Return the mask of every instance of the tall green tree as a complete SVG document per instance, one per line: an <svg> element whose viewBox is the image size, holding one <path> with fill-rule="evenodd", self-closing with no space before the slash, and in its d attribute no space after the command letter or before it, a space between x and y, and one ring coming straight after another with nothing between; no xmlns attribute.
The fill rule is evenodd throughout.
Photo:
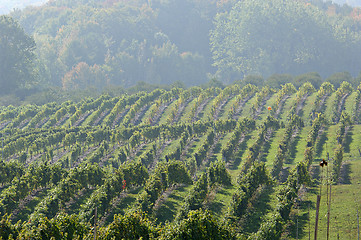
<svg viewBox="0 0 361 240"><path fill-rule="evenodd" d="M13 18L6 16L0 16L0 86L1 84L0 93L1 94L12 92L18 88L23 87L30 83L34 80L34 57L35 59L34 51L36 46L33 38L27 35L17 22Z"/></svg>
<svg viewBox="0 0 361 240"><path fill-rule="evenodd" d="M340 69L346 70L353 74L356 69L352 64L346 63L355 61L357 57L352 52L350 46L357 47L353 42L357 42L356 37L352 40L351 34L349 34L348 44L340 38L335 30L331 20L323 11L312 5L299 1L271 0L267 1L257 0L246 0L237 2L229 12L218 14L215 19L215 27L211 34L211 46L215 65L218 69L218 75L231 81L239 79L251 74L259 74L267 77L275 73L289 73L296 75L306 72L318 72L323 76L327 76Z"/></svg>

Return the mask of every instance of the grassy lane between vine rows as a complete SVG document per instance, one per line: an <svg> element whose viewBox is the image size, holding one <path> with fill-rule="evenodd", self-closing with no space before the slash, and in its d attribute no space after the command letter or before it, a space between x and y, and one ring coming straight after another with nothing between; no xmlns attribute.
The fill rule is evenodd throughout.
<svg viewBox="0 0 361 240"><path fill-rule="evenodd" d="M312 121L310 117L314 108L314 103L316 99L317 94L316 92L307 97L307 98L305 101L304 105L302 109L302 116L301 116L305 126L310 126L312 125Z"/></svg>
<svg viewBox="0 0 361 240"><path fill-rule="evenodd" d="M290 153L287 159L284 163L283 166L285 168L291 169L299 162L304 158L304 152L306 148L306 142L309 130L312 127L308 126L301 129L293 141L293 143L291 146ZM281 128L274 133L272 140L270 143L270 146L267 154L263 159L268 169L271 170L274 163L274 160L277 154L278 149L279 145L283 138L286 128Z"/></svg>
<svg viewBox="0 0 361 240"><path fill-rule="evenodd" d="M354 92L350 94L347 98L345 102L345 108L344 110L349 116L353 116L355 108L356 98L357 96L357 92Z"/></svg>
<svg viewBox="0 0 361 240"><path fill-rule="evenodd" d="M291 111L292 106L296 105L295 104L295 102L296 94L292 94L289 98L286 99L285 104L284 102L283 110L279 116L280 121L282 121L286 123L287 119L288 116L290 111Z"/></svg>
<svg viewBox="0 0 361 240"><path fill-rule="evenodd" d="M361 156L359 152L361 139L361 125L355 125L349 135L349 150L344 152L343 164L341 170L341 175L340 182L336 185L332 185L331 192L330 231L330 239L357 239L357 209L361 214L361 174ZM314 235L316 198L320 190L320 186L315 186L302 196L303 200L298 212L300 225L299 234L299 239L309 239L309 231L312 239ZM319 218L318 239L326 239L327 233L327 199L326 186L322 185L321 200ZM334 136L335 132L332 125L328 132L328 144L335 140ZM318 162L314 162L314 168L319 168ZM322 175L326 178L327 174L325 169ZM329 150L331 159L333 156L333 151ZM329 166L329 173L332 166L332 159ZM326 149L325 147L322 155L326 154Z"/></svg>
<svg viewBox="0 0 361 240"><path fill-rule="evenodd" d="M291 144L290 159L284 165L284 166L292 168L298 163L302 161L304 158L304 154L307 144L307 140L308 134L311 128L311 126L307 126L302 128L295 138L295 139L292 145Z"/></svg>
<svg viewBox="0 0 361 240"><path fill-rule="evenodd" d="M265 121L265 120L270 114L271 113L267 110L268 106L273 106L276 100L277 96L277 94L273 94L266 102L267 103L263 106L261 106L261 112L259 116L258 115L258 120L262 121L261 122Z"/></svg>
<svg viewBox="0 0 361 240"><path fill-rule="evenodd" d="M235 103L237 99L237 95L233 97L224 105L223 110L220 115L219 118L219 120L225 120L229 119L228 115L231 110L232 107Z"/></svg>
<svg viewBox="0 0 361 240"><path fill-rule="evenodd" d="M194 185L191 185L187 186L183 186L176 189L172 191L172 192L168 197L166 201L162 204L158 210L156 215L157 221L157 223L163 223L163 224L167 221L171 222L172 221L173 221L176 215L183 203L183 201L186 197L193 186Z"/></svg>

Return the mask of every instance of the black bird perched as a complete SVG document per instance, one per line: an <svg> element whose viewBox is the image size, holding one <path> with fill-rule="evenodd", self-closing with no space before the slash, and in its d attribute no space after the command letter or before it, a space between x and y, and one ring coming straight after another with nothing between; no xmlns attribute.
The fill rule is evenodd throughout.
<svg viewBox="0 0 361 240"><path fill-rule="evenodd" d="M327 161L326 162L324 158L322 161L325 166L327 166L328 162Z"/></svg>
<svg viewBox="0 0 361 240"><path fill-rule="evenodd" d="M326 159L322 159L322 160L319 165L322 167L327 166L328 163L326 163L328 162L324 160Z"/></svg>

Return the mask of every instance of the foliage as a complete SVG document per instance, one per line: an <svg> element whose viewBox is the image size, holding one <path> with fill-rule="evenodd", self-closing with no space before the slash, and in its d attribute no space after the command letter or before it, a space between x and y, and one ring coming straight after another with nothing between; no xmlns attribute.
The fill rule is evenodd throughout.
<svg viewBox="0 0 361 240"><path fill-rule="evenodd" d="M178 161L172 161L168 162L158 163L156 168L146 183L145 187L145 191L138 195L137 202L137 207L146 212L150 212L153 206L156 201L165 190L169 187L176 184L188 184L192 183L190 176L185 166L182 162Z"/></svg>
<svg viewBox="0 0 361 240"><path fill-rule="evenodd" d="M13 225L10 220L8 215L3 215L0 221L0 238L3 239L10 239L10 237L14 238L16 239L19 233L19 226L17 225Z"/></svg>
<svg viewBox="0 0 361 240"><path fill-rule="evenodd" d="M245 174L239 174L237 182L238 184L236 192L232 195L232 200L228 209L228 211L225 217L227 221L233 222L235 221L239 221L246 211L248 206L249 201L255 193L258 188L263 185L268 185L271 183L271 179L267 170L263 163L257 163L252 166L250 170Z"/></svg>
<svg viewBox="0 0 361 240"><path fill-rule="evenodd" d="M1 86L0 94L7 94L19 88L23 88L33 83L34 77L34 62L35 58L34 51L36 46L33 38L26 34L24 30L20 26L16 20L8 16L2 15L0 18L0 30L1 34L0 39L0 50L1 54L0 59L0 73L1 71L0 82Z"/></svg>
<svg viewBox="0 0 361 240"><path fill-rule="evenodd" d="M44 237L65 238L92 238L96 210L99 236L114 236L129 219L146 238L167 238L177 233L179 225L188 218L188 214L195 210L209 209L217 219L233 225L224 227L231 232L236 231L246 235L239 238L273 236L276 240L291 223L294 205L300 188L313 182L308 171L324 147L325 135L329 138L327 147L335 148L333 173L334 183L337 183L342 163L358 150L349 147L350 140L358 139L358 135L350 137L350 130L358 128L350 111L356 108L357 94L348 83L343 83L337 91L332 93L332 86L329 82L321 85L316 94L310 95L315 90L311 83L304 83L295 94L294 86L286 83L280 91L264 88L260 91L253 85L240 86L235 83L222 89L216 88L202 89L197 87L186 90L178 88L166 89L115 96L105 94L96 98L88 98L78 102L69 101L62 104L28 105L12 107L0 107L1 154L3 159L0 163L0 216L6 232L23 239ZM351 94L352 98L347 98L346 110L339 113L339 120L337 124L325 121L332 115L322 107L311 116L302 116L302 111L312 111L313 106L303 106L302 102L314 99L318 96L322 99L328 94L345 98ZM173 109L157 111L156 117L152 107L176 106L175 111L183 113L170 124L162 124L158 121L146 122L148 116L164 119ZM276 103L284 114L270 114L263 104L265 96L270 107ZM276 177L286 161L291 171L282 171L282 183L272 181L269 172ZM258 102L260 118L249 118L249 110L254 102ZM305 153L293 157L290 151L294 146ZM200 117L210 115L212 107L218 120ZM304 120L312 122L312 126L302 129ZM199 97L196 115L192 110ZM298 115L286 112L298 108ZM202 159L197 166L195 154ZM285 115L289 116L286 123L281 120ZM338 142L340 146L332 146L332 142ZM195 115L202 120L191 120ZM133 214L135 218L123 219ZM256 211L251 217L251 209ZM287 97L284 105L280 103ZM358 146L355 141L351 147Z"/></svg>
<svg viewBox="0 0 361 240"><path fill-rule="evenodd" d="M278 202L277 207L265 218L260 227L258 231L254 236L255 239L280 239L281 235L284 230L285 225L289 219L290 212L298 193L300 186L304 184L310 184L310 178L307 166L302 161L293 168L288 177L286 182L282 185L277 194L277 198Z"/></svg>
<svg viewBox="0 0 361 240"><path fill-rule="evenodd" d="M230 81L235 80L251 74L259 74L267 77L275 73L288 73L296 75L301 73L314 71L315 69L323 75L329 75L335 71L349 71L354 73L359 70L338 59L339 53L349 57L350 61L355 61L358 57L353 54L339 32L334 30L333 20L319 8L297 1L271 0L273 1L236 1L231 10L223 13L218 13L215 19L215 27L211 32L211 48L215 65L218 71L219 76ZM354 34L344 37L356 42L360 40ZM331 73L329 66L334 66ZM294 85L298 88L303 82L298 85ZM331 53L328 49L335 50ZM315 86L318 86L314 81Z"/></svg>
<svg viewBox="0 0 361 240"><path fill-rule="evenodd" d="M216 3L207 4L205 8L196 1L190 1L186 3L157 1L145 4L141 1L115 3L114 1L78 1L74 2L62 1L51 2L38 8L30 8L12 13L24 27L26 31L34 35L38 48L37 55L40 61L38 65L40 77L53 86L62 86L66 89L87 87L89 86L101 88L114 85L132 86L138 81L160 84L170 84L177 81L190 85L205 83L207 79L206 73L210 71L210 52L208 48L208 33L211 27ZM191 31L194 21L202 28ZM189 21L173 21L176 19L189 19ZM182 29L183 35L176 34ZM211 13L204 9L212 9ZM187 41L191 37L195 41ZM183 18L186 14L190 18Z"/></svg>
<svg viewBox="0 0 361 240"><path fill-rule="evenodd" d="M78 217L74 215L69 215L62 213L52 219L41 218L38 223L34 224L23 224L23 230L21 231L18 239L68 239L68 240L77 238L82 239L89 231L89 226L79 221Z"/></svg>
<svg viewBox="0 0 361 240"><path fill-rule="evenodd" d="M353 79L350 73L346 72L338 72L340 73L335 73L331 75L331 76L324 80L327 82L331 83L335 88L339 88L343 81L348 82L352 84L353 84ZM357 86L352 86L355 87Z"/></svg>
<svg viewBox="0 0 361 240"><path fill-rule="evenodd" d="M106 227L107 228L102 229L99 236L102 239L153 239L153 235L156 233L152 221L148 218L146 214L142 212L130 212L124 215L115 215L113 222Z"/></svg>
<svg viewBox="0 0 361 240"><path fill-rule="evenodd" d="M284 163L288 157L289 151L290 151L290 147L293 141L292 136L295 132L300 130L304 125L303 121L300 117L296 115L292 115L292 116L289 120L288 125L286 128L284 136L282 140L279 144L279 145L272 169L271 173L273 177L278 178L279 175L282 169Z"/></svg>
<svg viewBox="0 0 361 240"><path fill-rule="evenodd" d="M218 184L226 186L228 186L232 185L231 181L231 177L225 166L224 162L222 161L218 161L216 162L211 164L211 165L207 170L208 182L210 186L215 185L213 184Z"/></svg>
<svg viewBox="0 0 361 240"><path fill-rule="evenodd" d="M334 92L334 87L331 83L327 82L324 82L320 87L320 88L317 92L315 104L315 111L319 111L321 107L320 105L321 103L322 98L324 102L325 99L323 98L325 98L330 95L330 94Z"/></svg>
<svg viewBox="0 0 361 240"><path fill-rule="evenodd" d="M259 127L258 132L258 134L255 141L251 147L249 147L249 151L244 163L242 167L242 172L244 173L248 171L248 170L258 158L262 151L262 147L264 146L266 139L266 135L270 133L270 132L279 128L280 126L279 121L273 117L270 116L269 115Z"/></svg>
<svg viewBox="0 0 361 240"><path fill-rule="evenodd" d="M336 95L335 99L333 103L333 114L331 119L329 120L337 123L340 119L341 114L345 103L345 98L353 91L353 87L352 86L349 82L343 81L340 86L335 93Z"/></svg>
<svg viewBox="0 0 361 240"><path fill-rule="evenodd" d="M234 152L237 148L238 147L241 136L245 134L250 131L254 130L256 126L255 125L255 120L246 118L242 118L238 121L237 125L227 143L223 146L221 151L223 158L226 162L230 161L232 156Z"/></svg>
<svg viewBox="0 0 361 240"><path fill-rule="evenodd" d="M253 237L255 239L275 240L280 238L283 231L283 221L279 213L275 213L266 217L268 217L268 219L267 220L263 222L259 230Z"/></svg>
<svg viewBox="0 0 361 240"><path fill-rule="evenodd" d="M285 83L287 84L283 85L280 91L278 91L277 96L273 109L277 109L281 107L280 104L281 104L283 99L288 96L296 92L296 88L290 83Z"/></svg>
<svg viewBox="0 0 361 240"><path fill-rule="evenodd" d="M212 215L208 211L198 210L188 212L187 217L180 222L174 226L172 225L168 226L165 231L163 235L161 235L159 239L210 239L214 240L223 239L236 239L234 232L226 226L220 225Z"/></svg>
<svg viewBox="0 0 361 240"><path fill-rule="evenodd" d="M15 72L18 76L15 82L5 78L10 89L2 93L14 92L15 88L23 87L25 79L27 87L34 82L39 82L39 88L62 87L68 91L85 88L94 93L100 89L114 92L114 86L132 87L130 91L150 89L164 84L186 86L201 84L205 87L214 87L225 88L224 84L236 81L243 86L250 83L260 86L268 85L277 88L288 82L293 82L296 87L301 86L306 78L316 86L320 86L320 75L339 85L340 79L347 80L359 70L356 65L348 63L360 61L358 56L361 26L358 9L314 0L309 4L297 1L284 2L280 0L265 1L248 1L244 2L231 0L223 1L206 0L170 1L117 1L113 0L101 1L61 1L57 0L40 6L13 11L11 15L33 37L32 46L37 46L36 50L31 47L32 56L22 60L23 69ZM48 92L37 93L31 97L32 101L43 102L47 98L55 98L53 89ZM22 89L16 93L22 97L34 92ZM11 56L19 56L16 51L9 48L0 52L12 52ZM292 75L299 75L305 72L312 72L294 80ZM4 72L10 73L9 68L2 64ZM359 83L353 79L353 86ZM5 63L10 64L9 57Z"/></svg>

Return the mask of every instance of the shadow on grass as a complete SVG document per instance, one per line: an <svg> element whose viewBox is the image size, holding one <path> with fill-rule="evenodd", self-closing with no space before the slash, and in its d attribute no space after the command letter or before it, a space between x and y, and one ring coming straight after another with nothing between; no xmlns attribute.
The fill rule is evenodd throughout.
<svg viewBox="0 0 361 240"><path fill-rule="evenodd" d="M208 209L215 215L222 216L223 212L222 213L223 208L224 210L225 204L219 201L213 201L209 204Z"/></svg>
<svg viewBox="0 0 361 240"><path fill-rule="evenodd" d="M346 163L342 164L340 172L340 176L339 183L342 184L351 184L350 174L351 172L350 163Z"/></svg>
<svg viewBox="0 0 361 240"><path fill-rule="evenodd" d="M297 214L297 210L292 214L291 214L290 218L293 224L289 226L289 228L290 236L295 239L298 237L298 239L302 239L306 236L313 236L314 231L313 227L315 226L310 225L310 211L314 211L315 207L312 202L313 201L302 201L298 204L299 209L305 210L301 213Z"/></svg>
<svg viewBox="0 0 361 240"><path fill-rule="evenodd" d="M81 205L85 204L90 197L91 195L94 191L94 189L87 189L80 198L76 199L76 200L70 207L67 212L69 214L75 214L79 213L80 208L81 210Z"/></svg>
<svg viewBox="0 0 361 240"><path fill-rule="evenodd" d="M203 115L204 115L204 111L202 111L201 112L200 111L196 117L198 119L202 119ZM202 109L204 110L204 108Z"/></svg>
<svg viewBox="0 0 361 240"><path fill-rule="evenodd" d="M111 223L114 219L114 216L117 214L124 215L126 211L127 207L128 206L136 200L134 197L130 197L128 196L121 200L120 203L107 217L104 224L107 225Z"/></svg>
<svg viewBox="0 0 361 240"><path fill-rule="evenodd" d="M304 114L303 108L301 108L298 113L297 115L302 118L302 117Z"/></svg>
<svg viewBox="0 0 361 240"><path fill-rule="evenodd" d="M321 135L319 137L317 141L316 140L315 148L315 152L317 156L320 156L322 153L324 144L325 144L328 139L327 134L327 132L328 128L325 128Z"/></svg>
<svg viewBox="0 0 361 240"><path fill-rule="evenodd" d="M224 115L225 109L225 108L230 101L233 97L233 96L229 98L220 109L218 113L217 119L218 118L219 118Z"/></svg>
<svg viewBox="0 0 361 240"><path fill-rule="evenodd" d="M213 150L213 153L216 154L220 152L222 147L222 145L219 141L215 146Z"/></svg>
<svg viewBox="0 0 361 240"><path fill-rule="evenodd" d="M135 189L130 191L129 193L134 195L128 195L121 199L117 206L112 210L106 219L104 224L107 225L111 223L114 219L114 217L117 213L118 214L124 215L129 206L135 202L136 198L135 194L139 194L143 189L144 188L137 188ZM109 208L108 211L110 210Z"/></svg>
<svg viewBox="0 0 361 240"><path fill-rule="evenodd" d="M19 221L23 222L28 220L28 217L34 212L35 208L42 200L47 194L48 192L48 190L44 190L39 193L27 204L25 208L21 210L15 218L10 221L14 224Z"/></svg>
<svg viewBox="0 0 361 240"><path fill-rule="evenodd" d="M316 209L316 205L315 202L314 202L310 200L307 200L303 201L299 201L299 205L298 206L300 210L301 210L307 211L309 208L310 212L311 210L315 210ZM313 189L312 190L311 192L310 190L307 192L312 193L317 190Z"/></svg>
<svg viewBox="0 0 361 240"><path fill-rule="evenodd" d="M286 163L289 164L293 163L294 158L295 159L297 151L297 145L300 140L301 139L299 135L297 135L291 143L289 147L290 151L289 149L289 158L287 158Z"/></svg>
<svg viewBox="0 0 361 240"><path fill-rule="evenodd" d="M271 146L272 138L273 138L275 133L273 131L272 134L269 140L265 142L262 148L262 154L261 158L260 158L262 162L266 162L267 160L267 155L269 154L269 150Z"/></svg>
<svg viewBox="0 0 361 240"><path fill-rule="evenodd" d="M247 144L248 140L252 137L249 135L247 135L240 145L239 144L238 150L236 154L234 154L234 159L232 164L231 165L230 169L232 170L236 170L238 167L242 159L242 157L247 147Z"/></svg>
<svg viewBox="0 0 361 240"><path fill-rule="evenodd" d="M189 147L186 153L187 156L191 156L194 152L197 145L195 144L194 144L190 147ZM195 139L197 140L194 140L194 142L199 142L199 139Z"/></svg>
<svg viewBox="0 0 361 240"><path fill-rule="evenodd" d="M215 155L221 151L222 144L218 142L219 143L216 143L215 147L214 147L212 156L208 159L210 160L206 162L205 166L208 167L211 165L209 164L217 161L217 155Z"/></svg>
<svg viewBox="0 0 361 240"><path fill-rule="evenodd" d="M217 191L217 193L225 195L228 193L225 191L226 188L227 190L230 189L234 188L231 186L223 186L222 188Z"/></svg>
<svg viewBox="0 0 361 240"><path fill-rule="evenodd" d="M321 175L320 167L318 166L312 166L310 170L311 179L318 181L320 180L320 173Z"/></svg>
<svg viewBox="0 0 361 240"><path fill-rule="evenodd" d="M275 189L271 186L265 186L267 187L263 187L257 197L253 198L249 203L249 208L248 208L246 213L242 219L241 220L240 225L243 233L247 234L251 234L252 233L257 232L262 222L262 217L268 212L272 209L272 207L270 203L271 201L271 196Z"/></svg>
<svg viewBox="0 0 361 240"><path fill-rule="evenodd" d="M279 179L281 183L282 183L286 182L289 175L290 167L283 167L279 175Z"/></svg>
<svg viewBox="0 0 361 240"><path fill-rule="evenodd" d="M188 192L189 190L184 189L189 186L183 185L185 186L181 186L176 189L176 191L181 192L187 191ZM181 200L183 200L183 198L179 196L172 194L168 197L171 198L172 198L178 201Z"/></svg>
<svg viewBox="0 0 361 240"><path fill-rule="evenodd" d="M173 221L176 215L177 211L176 206L178 205L174 202L172 201L168 201L162 205L158 210L156 214L157 223L163 223L167 221Z"/></svg>
<svg viewBox="0 0 361 240"><path fill-rule="evenodd" d="M141 123L142 119L144 116L146 112L147 112L151 105L149 103L149 105L145 107L143 111L139 113L138 118L135 120L134 125L137 125Z"/></svg>
<svg viewBox="0 0 361 240"><path fill-rule="evenodd" d="M348 131L344 141L344 151L345 153L349 153L350 151L350 145L352 141L352 137L353 133L352 129L350 127L349 131Z"/></svg>
<svg viewBox="0 0 361 240"><path fill-rule="evenodd" d="M187 186L181 186L169 196L167 200L163 203L157 211L155 215L156 221L158 224L163 223L167 221L172 221L175 219L177 212L177 205L182 204L184 199L180 196L176 195L176 192L181 192L186 191L185 188Z"/></svg>

